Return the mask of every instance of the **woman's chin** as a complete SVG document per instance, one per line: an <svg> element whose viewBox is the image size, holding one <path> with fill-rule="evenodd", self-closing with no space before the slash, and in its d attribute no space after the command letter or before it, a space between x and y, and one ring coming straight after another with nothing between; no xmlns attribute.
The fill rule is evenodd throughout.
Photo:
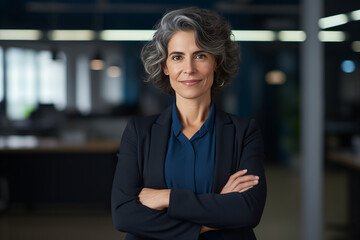
<svg viewBox="0 0 360 240"><path fill-rule="evenodd" d="M208 97L210 98L211 95L208 93L201 92L195 91L185 91L187 92L176 93L176 97L179 98L179 97L185 99L190 99L188 100L194 99L192 100L199 99L204 99Z"/></svg>

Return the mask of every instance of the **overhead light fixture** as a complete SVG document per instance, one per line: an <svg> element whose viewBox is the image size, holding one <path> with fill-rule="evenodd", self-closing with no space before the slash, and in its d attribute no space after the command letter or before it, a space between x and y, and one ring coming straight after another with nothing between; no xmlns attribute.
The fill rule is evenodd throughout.
<svg viewBox="0 0 360 240"><path fill-rule="evenodd" d="M271 85L281 85L285 83L286 81L286 75L283 71L277 70L272 70L267 73L265 77L266 82Z"/></svg>
<svg viewBox="0 0 360 240"><path fill-rule="evenodd" d="M48 37L50 40L57 41L90 41L95 40L96 35L95 31L89 30L53 30L48 32Z"/></svg>
<svg viewBox="0 0 360 240"><path fill-rule="evenodd" d="M355 52L360 52L360 41L356 41L352 42L352 50Z"/></svg>
<svg viewBox="0 0 360 240"><path fill-rule="evenodd" d="M346 40L346 34L344 32L340 31L320 31L318 35L319 40L323 42L342 42Z"/></svg>
<svg viewBox="0 0 360 240"><path fill-rule="evenodd" d="M343 72L347 73L351 73L355 71L356 66L354 61L350 60L344 60L341 64L341 68Z"/></svg>
<svg viewBox="0 0 360 240"><path fill-rule="evenodd" d="M356 21L360 20L360 10L354 10L356 11L352 11L350 14L351 20Z"/></svg>
<svg viewBox="0 0 360 240"><path fill-rule="evenodd" d="M100 34L100 39L106 41L150 41L153 37L155 30L103 30ZM260 30L233 30L235 41L276 41L276 35L274 31Z"/></svg>
<svg viewBox="0 0 360 240"><path fill-rule="evenodd" d="M122 72L121 68L117 66L111 66L107 68L107 73L109 77L116 78L121 76Z"/></svg>
<svg viewBox="0 0 360 240"><path fill-rule="evenodd" d="M90 66L91 70L102 70L104 67L104 61L99 59L93 59L92 61L91 59Z"/></svg>
<svg viewBox="0 0 360 240"><path fill-rule="evenodd" d="M278 35L278 39L281 41L286 42L302 42L306 40L306 33L303 31L289 30L291 31L279 31Z"/></svg>
<svg viewBox="0 0 360 240"><path fill-rule="evenodd" d="M4 30L0 30L0 40L40 40L42 37L42 33L40 30L20 29L2 29Z"/></svg>
<svg viewBox="0 0 360 240"><path fill-rule="evenodd" d="M276 34L274 31L262 30L233 30L232 32L234 36L234 40L237 41L275 41L276 39Z"/></svg>
<svg viewBox="0 0 360 240"><path fill-rule="evenodd" d="M302 42L306 40L306 34L304 31L296 30L288 30L276 32L277 31L263 30L233 30L233 41L271 42L278 40L284 42ZM99 33L100 40L107 41L150 41L155 33L155 30L104 30ZM54 41L89 41L96 40L96 32L91 30L52 30L48 32L48 39ZM0 40L40 40L44 34L39 30L22 30L9 29L5 30L0 30ZM346 36L344 32L340 31L321 31L319 34L319 39L324 42L341 42L346 40ZM358 13L359 10L354 12Z"/></svg>
<svg viewBox="0 0 360 240"><path fill-rule="evenodd" d="M150 41L152 38L155 32L155 30L102 30L100 34L100 39L106 41Z"/></svg>
<svg viewBox="0 0 360 240"><path fill-rule="evenodd" d="M321 18L318 23L318 24L321 29L325 29L341 25L345 24L349 22L349 19L347 15L345 14L337 14L339 15L335 15L327 17Z"/></svg>
<svg viewBox="0 0 360 240"><path fill-rule="evenodd" d="M95 56L90 62L90 69L93 70L100 70L104 69L104 65L105 65L103 58L102 58L100 53L98 51Z"/></svg>

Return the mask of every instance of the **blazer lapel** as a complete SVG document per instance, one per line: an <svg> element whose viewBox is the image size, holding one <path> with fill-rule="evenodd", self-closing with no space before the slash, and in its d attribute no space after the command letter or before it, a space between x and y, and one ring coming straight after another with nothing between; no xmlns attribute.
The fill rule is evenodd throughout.
<svg viewBox="0 0 360 240"><path fill-rule="evenodd" d="M167 188L164 176L164 167L168 140L171 127L171 114L172 110L171 106L162 112L156 121L153 125L151 130L150 143L149 158L146 165L146 185L153 188L163 189ZM216 126L215 160L215 172L213 188L213 192L220 192L228 180L229 177L232 173L232 169L234 145L235 141L234 136L235 136L234 127L226 113L225 113L218 108L216 108L216 118L215 122Z"/></svg>
<svg viewBox="0 0 360 240"><path fill-rule="evenodd" d="M232 167L234 152L233 154L235 141L234 137L235 135L234 126L229 117L226 113L222 111L218 108L216 108L216 118L215 122L216 126L216 132L215 155L215 172L213 188L213 192L219 193L228 180L229 177L232 173Z"/></svg>
<svg viewBox="0 0 360 240"><path fill-rule="evenodd" d="M167 146L171 124L171 114L172 110L171 105L161 113L156 121L153 125L151 131L150 147L148 163L148 183L150 187L162 189L167 188L164 176L164 168Z"/></svg>

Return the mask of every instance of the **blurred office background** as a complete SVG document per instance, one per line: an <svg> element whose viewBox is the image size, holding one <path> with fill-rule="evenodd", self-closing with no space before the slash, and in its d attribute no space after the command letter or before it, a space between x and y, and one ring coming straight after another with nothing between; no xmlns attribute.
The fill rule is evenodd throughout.
<svg viewBox="0 0 360 240"><path fill-rule="evenodd" d="M213 9L222 14L233 26L235 38L241 45L242 62L239 67L239 73L230 86L218 94L215 100L224 110L238 115L257 119L262 128L266 151L265 163L268 183L268 198L262 221L256 229L258 239L273 240L304 239L303 227L304 189L311 188L311 183L307 186L302 179L304 169L301 150L303 96L302 83L302 46L307 37L303 29L303 21L309 13L303 8L301 0L200 0L194 1L86 0L0 0L0 239L123 239L124 235L113 228L110 213L110 196L113 173L122 132L129 118L157 113L170 104L173 99L144 82L144 71L139 57L141 49L151 35L152 31L123 31L128 30L150 30L166 11L192 5ZM360 149L360 38L360 2L351 0L322 0L323 8L319 25L323 64L322 75L321 104L321 159L313 159L321 165L320 184L321 208L319 229L324 240L359 239L359 219Z"/></svg>

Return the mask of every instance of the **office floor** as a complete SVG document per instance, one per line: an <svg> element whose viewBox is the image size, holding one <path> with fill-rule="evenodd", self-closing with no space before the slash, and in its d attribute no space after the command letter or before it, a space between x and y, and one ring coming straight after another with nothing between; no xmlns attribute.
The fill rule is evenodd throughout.
<svg viewBox="0 0 360 240"><path fill-rule="evenodd" d="M31 212L27 212L11 209L4 212L0 213L0 240L57 240L78 239L95 240L100 239L115 240L121 240L125 235L114 230L109 212L104 210L78 210L65 209L61 207L54 207ZM266 167L268 186L268 197L261 224L255 229L258 239L263 240L294 240L301 239L300 224L300 217L301 213L300 202L300 181L298 172L290 169L271 165ZM324 179L324 240L337 240L346 239L346 232L343 228L347 222L347 178L344 170L326 169Z"/></svg>

